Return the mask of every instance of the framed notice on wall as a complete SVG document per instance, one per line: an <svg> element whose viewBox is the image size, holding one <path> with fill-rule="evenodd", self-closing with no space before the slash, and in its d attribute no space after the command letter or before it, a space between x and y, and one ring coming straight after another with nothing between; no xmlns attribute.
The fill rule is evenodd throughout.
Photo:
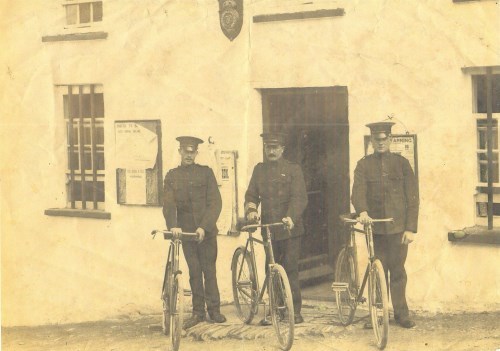
<svg viewBox="0 0 500 351"><path fill-rule="evenodd" d="M217 226L219 230L219 234L230 235L234 235L238 233L236 229L238 208L237 187L236 176L237 178L237 168L236 170L238 154L237 151L216 150L215 153L216 165L216 169L214 169L222 199L222 208L221 213L217 222Z"/></svg>
<svg viewBox="0 0 500 351"><path fill-rule="evenodd" d="M418 183L418 165L417 134L392 134L392 142L389 150L393 153L399 154L405 157L409 162L415 174ZM374 151L370 141L370 135L365 135L364 137L365 155L372 154Z"/></svg>
<svg viewBox="0 0 500 351"><path fill-rule="evenodd" d="M115 159L116 163L117 203L125 205L161 206L162 182L161 132L161 120L122 120L120 121L115 121Z"/></svg>

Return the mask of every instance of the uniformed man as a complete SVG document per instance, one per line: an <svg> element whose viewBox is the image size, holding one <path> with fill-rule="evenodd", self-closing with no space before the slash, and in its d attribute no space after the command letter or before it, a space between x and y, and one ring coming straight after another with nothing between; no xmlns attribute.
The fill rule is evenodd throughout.
<svg viewBox="0 0 500 351"><path fill-rule="evenodd" d="M222 201L214 173L209 167L196 164L195 159L198 153L198 145L204 142L200 139L188 136L182 136L177 138L180 144L179 151L181 158L181 165L167 173L164 182L164 195L163 212L167 227L173 232L196 232L202 240L201 242L183 242L183 252L189 268L189 273L193 308L192 317L185 322L184 329L189 328L205 320L205 303L211 320L217 323L222 323L227 320L220 312L220 298L216 275L217 237L218 230L216 224L222 208Z"/></svg>
<svg viewBox="0 0 500 351"><path fill-rule="evenodd" d="M395 319L398 324L405 328L411 328L416 324L410 317L405 293L406 289L407 277L404 265L407 256L408 246L415 238L417 231L419 204L417 181L409 161L401 155L390 152L392 121L367 124L371 131L371 142L373 146L374 153L363 158L359 161L354 173L354 182L352 192L352 202L361 222L365 224L371 223L372 219L385 218L394 218L394 223L374 223L374 244L375 254L382 262L389 283ZM370 327L369 323L366 327Z"/></svg>
<svg viewBox="0 0 500 351"><path fill-rule="evenodd" d="M265 162L257 164L254 169L245 197L245 212L248 222L254 222L258 220L257 208L261 203L262 224L281 222L287 225L288 229L276 228L272 230L272 238L275 261L283 266L289 279L293 300L296 324L304 322L300 313L302 304L298 272L298 262L300 254L300 248L301 236L304 232L302 221L302 216L307 204L307 197L306 188L302 171L299 165L283 159L285 135L281 133L265 133L261 135L264 143ZM266 325L270 324L266 318L260 323ZM268 261L266 257L266 270Z"/></svg>

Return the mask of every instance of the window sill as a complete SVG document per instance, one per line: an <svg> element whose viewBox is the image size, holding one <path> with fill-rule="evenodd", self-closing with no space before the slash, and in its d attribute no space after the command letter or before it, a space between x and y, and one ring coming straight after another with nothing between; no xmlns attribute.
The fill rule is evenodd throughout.
<svg viewBox="0 0 500 351"><path fill-rule="evenodd" d="M455 230L448 233L448 241L459 243L468 243L485 244L500 245L500 228L497 227L490 230L483 226L473 226L475 227L470 227L459 230Z"/></svg>
<svg viewBox="0 0 500 351"><path fill-rule="evenodd" d="M280 21L312 19L333 17L344 16L346 11L342 8L338 8L336 9L323 9L308 11L304 11L285 13L281 13L267 14L257 15L253 16L253 23L260 23Z"/></svg>
<svg viewBox="0 0 500 351"><path fill-rule="evenodd" d="M47 42L70 41L93 40L106 39L108 35L108 32L99 31L97 32L75 33L62 34L58 35L47 35L42 37L42 42Z"/></svg>
<svg viewBox="0 0 500 351"><path fill-rule="evenodd" d="M76 209L56 208L51 209L46 209L44 213L45 215L52 216L74 217L85 218L104 219L108 220L111 219L111 213L98 210L86 210Z"/></svg>

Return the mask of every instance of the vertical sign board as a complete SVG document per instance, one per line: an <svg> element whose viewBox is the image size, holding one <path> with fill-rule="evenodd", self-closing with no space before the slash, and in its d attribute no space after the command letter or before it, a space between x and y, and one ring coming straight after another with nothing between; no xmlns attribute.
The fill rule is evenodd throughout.
<svg viewBox="0 0 500 351"><path fill-rule="evenodd" d="M237 207L237 193L236 170L236 161L238 156L237 151L232 151L216 150L215 153L216 163L216 167L215 171L222 199L222 208L221 213L217 222L217 226L219 230L219 234L234 235L238 233L236 229L238 208Z"/></svg>
<svg viewBox="0 0 500 351"><path fill-rule="evenodd" d="M115 121L115 153L117 184L117 202L120 204L133 205L156 206L161 206L162 181L161 134L161 124L160 120L127 120L127 121Z"/></svg>
<svg viewBox="0 0 500 351"><path fill-rule="evenodd" d="M417 187L418 185L418 164L417 141L417 134L392 134L392 142L389 150L393 153L399 154L405 157L409 162L415 174L417 181ZM370 141L370 135L365 135L364 137L365 155L372 154L374 151Z"/></svg>

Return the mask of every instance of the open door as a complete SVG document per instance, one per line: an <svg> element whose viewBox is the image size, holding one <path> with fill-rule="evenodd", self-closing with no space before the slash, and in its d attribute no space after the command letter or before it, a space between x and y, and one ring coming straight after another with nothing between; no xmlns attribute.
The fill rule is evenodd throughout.
<svg viewBox="0 0 500 351"><path fill-rule="evenodd" d="M287 135L284 157L301 165L304 174L308 196L308 205L304 215L305 236L302 241L300 267L300 279L305 280L333 274L334 262L342 242L342 227L339 220L339 214L349 211L349 131L346 87L327 87L323 88L262 89L263 125L264 132L271 130L284 131Z"/></svg>

